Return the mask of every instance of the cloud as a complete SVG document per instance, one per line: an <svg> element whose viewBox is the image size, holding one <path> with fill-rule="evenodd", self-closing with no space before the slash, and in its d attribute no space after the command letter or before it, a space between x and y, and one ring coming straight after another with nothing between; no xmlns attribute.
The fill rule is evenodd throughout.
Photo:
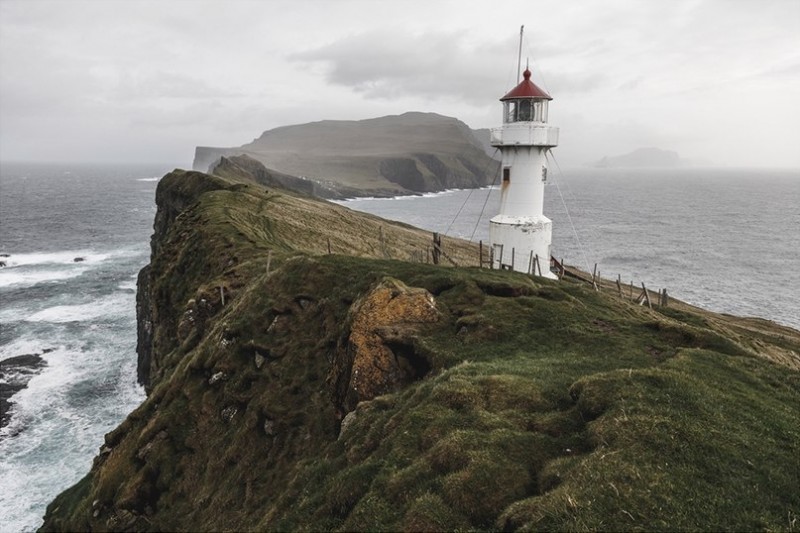
<svg viewBox="0 0 800 533"><path fill-rule="evenodd" d="M291 55L290 60L311 63L322 62L326 67L326 80L330 83L350 88L368 98L383 99L394 99L406 97L422 97L428 99L463 99L475 105L483 105L495 99L508 75L516 69L516 57L512 54L513 42L490 41L478 44L469 43L462 35L451 33L416 33L398 32L369 32L346 37L327 45ZM500 57L514 58L514 62L503 65L496 60Z"/></svg>

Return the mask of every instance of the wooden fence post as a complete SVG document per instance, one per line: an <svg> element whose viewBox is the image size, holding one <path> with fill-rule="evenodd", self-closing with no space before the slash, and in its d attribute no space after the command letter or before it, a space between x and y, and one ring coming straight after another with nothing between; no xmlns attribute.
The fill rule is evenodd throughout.
<svg viewBox="0 0 800 533"><path fill-rule="evenodd" d="M479 242L479 268L483 268L483 263L484 265L483 258L483 244L481 239Z"/></svg>
<svg viewBox="0 0 800 533"><path fill-rule="evenodd" d="M438 265L440 261L441 245L441 237L439 233L433 232L433 264Z"/></svg>
<svg viewBox="0 0 800 533"><path fill-rule="evenodd" d="M621 274L618 274L618 278L616 282L616 284L618 289L619 297L621 298L623 297L621 285Z"/></svg>

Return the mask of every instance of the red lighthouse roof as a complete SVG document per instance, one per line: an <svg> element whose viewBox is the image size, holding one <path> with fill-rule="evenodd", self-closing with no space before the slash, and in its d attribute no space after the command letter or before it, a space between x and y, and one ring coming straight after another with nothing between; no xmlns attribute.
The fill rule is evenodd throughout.
<svg viewBox="0 0 800 533"><path fill-rule="evenodd" d="M536 85L530 80L531 72L527 67L523 74L524 80L499 100L504 101L513 99L534 98L538 98L552 100L552 97Z"/></svg>

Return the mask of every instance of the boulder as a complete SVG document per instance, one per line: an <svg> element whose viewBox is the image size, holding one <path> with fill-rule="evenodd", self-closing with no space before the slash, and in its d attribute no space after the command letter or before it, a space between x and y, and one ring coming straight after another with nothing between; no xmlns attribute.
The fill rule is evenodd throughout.
<svg viewBox="0 0 800 533"><path fill-rule="evenodd" d="M377 396L398 390L409 383L425 376L430 371L430 362L419 351L416 340L416 334L423 325L436 322L441 318L433 296L426 289L409 287L396 279L386 278L352 305L349 314L350 325L347 340L338 350L328 381L334 385L334 402L343 414L352 411L359 402L372 399Z"/></svg>

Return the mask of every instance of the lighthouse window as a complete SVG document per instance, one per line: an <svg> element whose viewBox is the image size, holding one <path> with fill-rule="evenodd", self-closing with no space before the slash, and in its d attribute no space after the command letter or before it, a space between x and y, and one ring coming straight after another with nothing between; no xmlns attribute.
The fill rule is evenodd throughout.
<svg viewBox="0 0 800 533"><path fill-rule="evenodd" d="M509 123L516 122L517 120L516 115L517 117L517 106L516 102L506 102L505 104L506 114L505 112L504 122Z"/></svg>
<svg viewBox="0 0 800 533"><path fill-rule="evenodd" d="M532 100L523 100L519 102L519 121L532 121L533 117Z"/></svg>
<svg viewBox="0 0 800 533"><path fill-rule="evenodd" d="M542 166L542 182L546 182L547 180L547 167Z"/></svg>
<svg viewBox="0 0 800 533"><path fill-rule="evenodd" d="M504 167L503 170L503 183L504 185L510 183L510 167Z"/></svg>

